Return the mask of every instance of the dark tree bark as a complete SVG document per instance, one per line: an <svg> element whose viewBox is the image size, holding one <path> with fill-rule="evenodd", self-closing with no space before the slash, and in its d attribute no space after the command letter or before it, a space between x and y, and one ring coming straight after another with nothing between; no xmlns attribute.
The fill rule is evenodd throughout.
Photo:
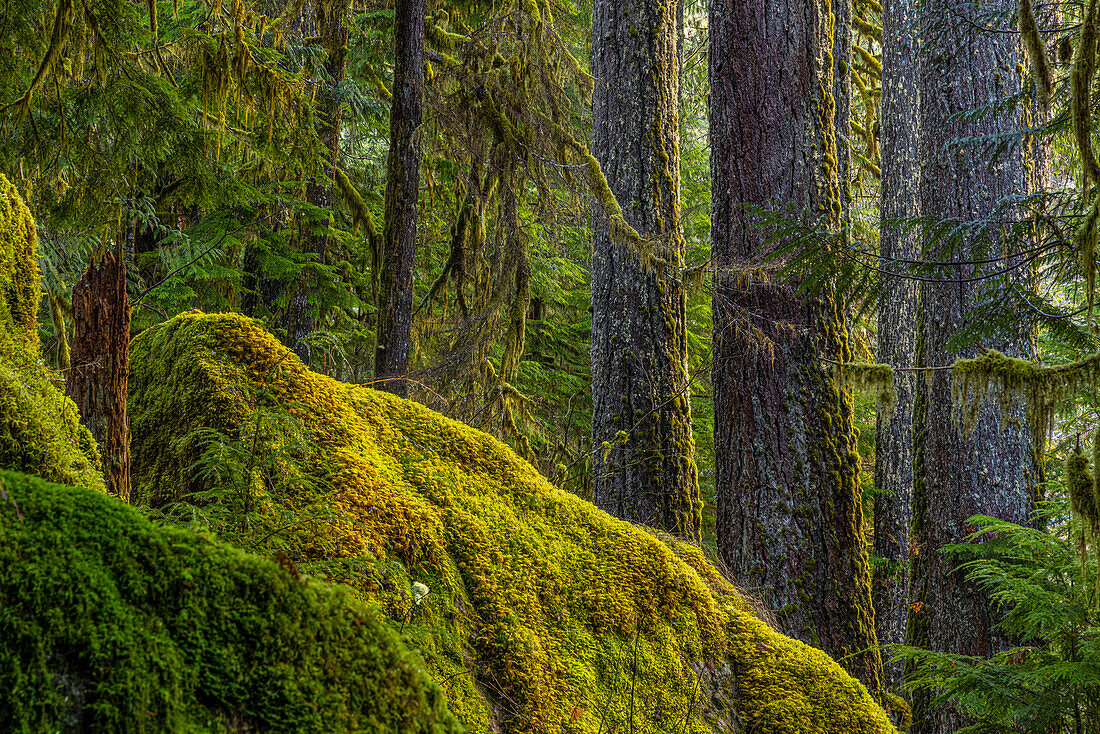
<svg viewBox="0 0 1100 734"><path fill-rule="evenodd" d="M760 265L764 237L742 205L793 206L806 211L809 222L834 227L843 222L844 206L837 156L835 73L849 73L836 62L836 34L848 31L833 24L845 11L820 0L711 0L709 11L711 100L712 252L716 268L714 304L714 372L718 548L740 582L774 608L782 631L823 648L879 695L882 688L882 665L876 646L868 563L862 545L862 513L857 479L859 468L850 394L836 387L824 358L845 362L849 356L844 315L829 293L810 299L775 281L771 269Z"/></svg>
<svg viewBox="0 0 1100 734"><path fill-rule="evenodd" d="M593 98L594 153L629 223L646 239L664 265L647 269L631 246L613 239L606 216L596 213L593 238L592 301L593 482L595 503L610 513L695 540L700 538L701 504L690 415L687 364L685 294L678 277L684 261L679 201L677 0L644 0L626 5L608 0L596 0L593 7L593 71L596 83Z"/></svg>
<svg viewBox="0 0 1100 734"><path fill-rule="evenodd" d="M410 346L414 268L418 205L420 154L419 130L423 117L425 0L395 0L396 52L390 126L390 146L387 162L382 262L379 278L374 375L378 381L374 387L405 397L408 389L407 379Z"/></svg>
<svg viewBox="0 0 1100 734"><path fill-rule="evenodd" d="M832 93L835 111L833 125L835 140L838 184L840 188L840 222L845 229L850 223L849 203L851 199L850 186L851 146L850 142L851 94L852 85L850 75L852 55L852 35L851 31L853 8L852 0L829 0L834 17L833 26L833 86Z"/></svg>
<svg viewBox="0 0 1100 734"><path fill-rule="evenodd" d="M73 296L74 337L71 352L71 366L65 392L77 405L83 423L93 434L102 455L107 489L122 500L128 501L130 489L130 438L127 414L127 388L129 367L130 311L127 294L125 262L110 251L91 265L74 287Z"/></svg>
<svg viewBox="0 0 1100 734"><path fill-rule="evenodd" d="M1008 644L995 625L998 621L987 595L970 583L941 548L966 538L969 516L981 513L1023 524L1030 519L1034 486L1038 477L1033 442L1022 404L1002 416L995 394L985 406L972 433L963 433L953 420L949 375L941 370L918 382L914 407L913 564L907 641L937 651L986 657ZM974 5L958 0L928 0L921 17L922 43L920 82L920 203L922 216L937 220L988 220L987 238L970 235L952 252L945 252L942 242L924 245L923 258L957 262L1000 256L1012 250L1013 242L1002 242L1000 220L1018 213L998 210L998 203L1026 192L1024 153L1017 144L993 153L1004 135L1020 130L1018 111L996 111L980 116L959 116L1018 92L1020 78L1015 71L1021 58L1017 34L982 30L997 12L1012 18L1016 0L990 0L976 17ZM969 310L1004 287L1002 276L970 283L961 281L1004 266L1002 261L992 266L958 264L942 267L939 275L955 282L922 284L916 352L918 366L940 366L979 352L975 346L962 355L948 347L947 341L965 324ZM914 696L914 733L947 734L969 723L950 706L935 709L926 694ZM983 344L1020 357L1033 357L1032 339L1025 332Z"/></svg>
<svg viewBox="0 0 1100 734"><path fill-rule="evenodd" d="M336 168L340 150L341 117L343 106L337 87L345 79L348 32L345 22L349 7L349 0L338 0L332 3L316 2L313 8L313 24L321 45L326 50L325 81L320 88L315 112L317 138L326 151L321 172L308 183L306 189L306 200L319 211L326 213L327 221L321 222L307 219L300 222L302 251L311 255L314 262L324 264L327 252L328 236L327 229L332 225L333 191ZM309 338L314 329L311 278L307 273L300 279L296 290L289 303L285 323L287 331L286 342L306 365L310 363L310 350Z"/></svg>
<svg viewBox="0 0 1100 734"><path fill-rule="evenodd" d="M916 35L912 32L916 18L916 0L885 0L883 7L883 64L880 139L882 170L880 193L880 250L883 270L904 274L908 268L901 260L913 260L919 255L915 234L902 226L899 220L919 216L919 91L917 82ZM880 493L874 499L874 554L883 560L873 579L873 594L879 643L900 645L905 640L909 571L912 476L912 407L916 378L912 372L896 372L895 381L896 396L892 419L878 415L874 483ZM917 281L898 277L885 277L879 303L877 361L900 367L914 366L917 316ZM901 683L901 665L887 665L885 671L888 683L894 687Z"/></svg>

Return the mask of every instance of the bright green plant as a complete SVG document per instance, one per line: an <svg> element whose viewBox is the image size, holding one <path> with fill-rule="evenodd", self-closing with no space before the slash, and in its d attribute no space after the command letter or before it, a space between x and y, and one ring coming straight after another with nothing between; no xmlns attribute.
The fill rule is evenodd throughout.
<svg viewBox="0 0 1100 734"><path fill-rule="evenodd" d="M1070 514L1065 497L1057 497L1044 505L1042 512L1049 528L1024 527L983 515L969 519L978 529L967 537L969 542L948 547L948 551L967 561L961 567L973 581L988 590L1001 618L1000 626L1015 643L1013 647L986 658L935 652L914 648L898 648L898 657L914 663L916 675L908 681L913 688L934 690L940 704L953 706L973 717L973 723L959 733L1024 732L1035 734L1084 734L1100 730L1100 616L1092 593L1096 581L1092 563L1082 563L1081 553L1095 559L1096 543L1081 544L1082 519Z"/></svg>

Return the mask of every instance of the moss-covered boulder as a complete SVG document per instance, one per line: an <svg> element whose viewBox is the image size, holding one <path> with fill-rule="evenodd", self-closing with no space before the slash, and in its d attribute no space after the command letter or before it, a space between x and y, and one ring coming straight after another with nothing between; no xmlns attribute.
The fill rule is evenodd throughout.
<svg viewBox="0 0 1100 734"><path fill-rule="evenodd" d="M40 298L36 230L30 213L15 187L0 173L0 468L20 470L52 480L103 490L104 486L98 450L90 433L80 422L76 407L53 382L41 359L36 321Z"/></svg>
<svg viewBox="0 0 1100 734"><path fill-rule="evenodd" d="M206 509L226 495L248 494L252 529L235 537L261 549L275 538L304 570L349 583L363 599L379 603L408 642L422 653L455 714L474 732L740 732L861 734L894 730L862 685L820 651L778 634L755 616L743 597L704 558L698 549L612 518L589 503L554 487L504 445L476 430L389 394L334 381L308 370L272 336L241 316L189 313L144 332L133 341L131 375L135 496L155 506L171 507L185 491L199 492ZM219 488L193 471L212 435L222 446L235 431L248 451L244 486ZM282 407L307 430L311 441L284 445L277 433L257 431L261 418ZM325 521L281 522L306 505L327 507ZM257 469L262 465L313 481L284 482Z"/></svg>
<svg viewBox="0 0 1100 734"><path fill-rule="evenodd" d="M403 732L433 734L462 730L447 711L440 689L422 670L423 664L385 623L342 588L306 580L280 566L189 531L156 527L131 507L98 492L52 484L19 473L0 472L0 731L166 731Z"/></svg>

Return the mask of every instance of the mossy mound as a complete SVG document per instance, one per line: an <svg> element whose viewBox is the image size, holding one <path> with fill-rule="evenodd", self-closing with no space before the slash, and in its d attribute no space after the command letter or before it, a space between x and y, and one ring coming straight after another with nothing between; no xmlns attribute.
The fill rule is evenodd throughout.
<svg viewBox="0 0 1100 734"><path fill-rule="evenodd" d="M338 731L442 733L462 730L446 709L439 687L424 674L422 660L409 652L392 630L345 589L301 579L277 565L192 532L156 527L132 508L97 492L52 484L22 474L0 471L0 706L0 731L250 731L331 732Z"/></svg>
<svg viewBox="0 0 1100 734"><path fill-rule="evenodd" d="M36 230L30 213L15 187L0 173L0 468L24 471L52 480L103 490L100 457L91 434L80 422L76 407L54 384L40 357L36 318L40 299Z"/></svg>
<svg viewBox="0 0 1100 734"><path fill-rule="evenodd" d="M753 615L743 597L706 562L698 549L618 520L548 482L504 445L480 432L389 394L341 383L309 371L271 335L241 316L189 313L142 333L133 341L130 407L134 434L135 496L158 507L178 499L179 488L205 489L191 471L201 450L197 427L249 431L258 406L284 406L309 430L313 447L288 453L275 446L252 451L249 467L259 455L278 455L281 472L317 478L297 492L274 493L265 482L249 480L254 502L274 519L287 507L329 500L330 518L302 529L281 528L300 567L351 584L364 599L376 601L422 656L446 692L451 710L474 732L708 732L723 731L857 734L894 731L865 689L822 652L778 634ZM257 527L251 545L281 530ZM248 444L263 444L254 430Z"/></svg>

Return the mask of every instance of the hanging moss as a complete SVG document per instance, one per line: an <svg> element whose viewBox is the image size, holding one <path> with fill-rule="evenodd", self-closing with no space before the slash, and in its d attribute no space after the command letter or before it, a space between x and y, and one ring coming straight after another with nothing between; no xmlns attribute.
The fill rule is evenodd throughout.
<svg viewBox="0 0 1100 734"><path fill-rule="evenodd" d="M382 249L381 234L378 230L368 206L360 193L341 168L337 167L334 170L336 183L343 199L352 214L353 225L356 232L361 224L366 232L372 258L371 279L375 278L381 266L381 255Z"/></svg>
<svg viewBox="0 0 1100 734"><path fill-rule="evenodd" d="M72 29L74 13L72 0L59 0L55 13L50 37L45 52L34 77L24 93L19 99L9 105L4 109L17 108L22 116L28 114L33 94L50 75L57 65L57 61L69 34Z"/></svg>
<svg viewBox="0 0 1100 734"><path fill-rule="evenodd" d="M1087 0L1081 24L1081 35L1075 49L1070 74L1070 116L1083 172L1084 182L1083 190L1088 192L1090 183L1100 183L1100 169L1091 140L1091 120L1090 87L1095 68L1100 17L1100 2L1096 0Z"/></svg>
<svg viewBox="0 0 1100 734"><path fill-rule="evenodd" d="M38 268L36 228L29 211L16 189L4 176L0 174L0 468L19 470L49 479L102 490L104 488L99 454L91 434L80 422L76 407L60 390L41 361L36 318L41 297Z"/></svg>
<svg viewBox="0 0 1100 734"><path fill-rule="evenodd" d="M878 400L878 406L884 417L888 419L892 417L896 401L896 389L894 381L894 371L892 366L888 364L857 362L848 362L835 365L834 376L842 384L852 388L873 392Z"/></svg>
<svg viewBox="0 0 1100 734"><path fill-rule="evenodd" d="M343 589L304 579L274 564L191 532L156 527L133 509L100 493L52 484L24 475L0 471L0 640L0 729L7 731L143 731L399 732L440 734L462 730L446 708L439 686L423 674L423 663L382 620Z"/></svg>
<svg viewBox="0 0 1100 734"><path fill-rule="evenodd" d="M350 385L310 372L272 336L241 316L190 313L148 330L133 340L131 413L134 421L134 464L148 469L135 477L135 493L159 504L191 484L190 469L197 447L184 440L198 424L232 429L251 410L262 385L263 398L287 406L310 432L317 450L288 464L286 471L312 474L333 488L332 517L324 526L287 530L297 550L291 559L305 572L348 582L363 599L380 604L446 691L449 707L472 731L551 732L713 732L717 722L735 723L747 731L853 734L894 731L865 688L820 651L777 634L755 616L742 596L705 561L699 549L614 519L575 496L555 488L504 445L479 432L391 394ZM279 503L303 503L317 498L304 496L269 497L275 517ZM417 604L414 582L431 590Z"/></svg>
<svg viewBox="0 0 1100 734"><path fill-rule="evenodd" d="M1036 88L1038 100L1043 111L1049 110L1052 82L1052 73L1046 51L1032 9L1030 0L1019 0L1018 19L1019 30L1025 42L1027 53L1031 63L1032 75Z"/></svg>
<svg viewBox="0 0 1100 734"><path fill-rule="evenodd" d="M995 350L988 350L978 358L957 360L952 367L952 399L957 411L957 416L966 431L972 430L984 400L994 392L999 393L1001 409L1006 416L1020 399L1027 406L1029 422L1035 436L1050 435L1054 408L1082 388L1097 389L1100 385L1100 353L1091 355L1072 363L1051 367L1047 367L1028 360L1010 357Z"/></svg>
<svg viewBox="0 0 1100 734"><path fill-rule="evenodd" d="M1093 440L1093 471L1090 471L1089 462L1079 441L1075 449L1067 457L1065 467L1065 484L1070 497L1072 511L1081 523L1081 530L1077 537L1077 550L1083 578L1087 578L1088 543L1091 542L1094 548L1100 548L1100 483L1095 475L1095 471L1100 453L1100 430L1098 430ZM1092 579L1093 589L1098 604L1100 604L1100 557L1098 557L1095 573Z"/></svg>
<svg viewBox="0 0 1100 734"><path fill-rule="evenodd" d="M1066 460L1065 471L1065 478L1067 490L1069 494L1073 511L1078 515L1093 534L1100 529L1100 505L1097 501L1095 482L1089 467L1089 459L1079 444L1074 451L1070 453Z"/></svg>

